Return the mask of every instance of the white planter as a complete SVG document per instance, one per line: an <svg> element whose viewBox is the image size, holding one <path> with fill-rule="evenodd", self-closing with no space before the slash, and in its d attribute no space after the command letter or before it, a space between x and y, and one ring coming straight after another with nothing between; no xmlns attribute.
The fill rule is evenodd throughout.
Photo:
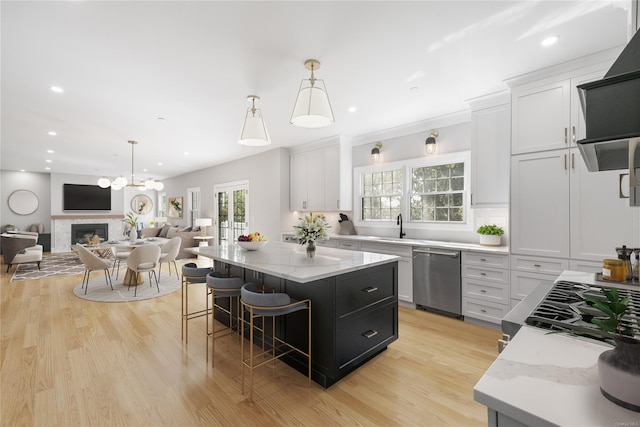
<svg viewBox="0 0 640 427"><path fill-rule="evenodd" d="M479 238L479 241L480 245L489 246L501 246L501 236L495 235L488 235L478 234Z"/></svg>

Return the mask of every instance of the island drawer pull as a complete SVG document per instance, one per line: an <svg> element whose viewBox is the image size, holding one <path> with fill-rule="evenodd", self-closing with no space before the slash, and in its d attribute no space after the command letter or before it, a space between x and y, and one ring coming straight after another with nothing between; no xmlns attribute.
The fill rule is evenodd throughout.
<svg viewBox="0 0 640 427"><path fill-rule="evenodd" d="M542 266L539 264L533 264L535 265L533 266L538 268Z"/></svg>
<svg viewBox="0 0 640 427"><path fill-rule="evenodd" d="M379 289L376 287L372 287L370 286L363 289L362 290L363 292L370 293L377 291Z"/></svg>
<svg viewBox="0 0 640 427"><path fill-rule="evenodd" d="M485 293L488 292L484 289L481 289L480 291L481 293Z"/></svg>
<svg viewBox="0 0 640 427"><path fill-rule="evenodd" d="M363 336L369 339L373 337L378 334L378 332L374 330L369 330L363 334Z"/></svg>

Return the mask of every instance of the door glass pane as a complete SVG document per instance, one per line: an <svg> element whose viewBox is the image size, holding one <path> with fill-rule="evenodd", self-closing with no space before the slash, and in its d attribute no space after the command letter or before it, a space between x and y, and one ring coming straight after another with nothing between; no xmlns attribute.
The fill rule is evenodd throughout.
<svg viewBox="0 0 640 427"><path fill-rule="evenodd" d="M247 229L246 216L246 208L245 197L246 193L244 189L233 190L233 211L234 215L233 224L233 239L235 240L241 235L245 234L245 230Z"/></svg>
<svg viewBox="0 0 640 427"><path fill-rule="evenodd" d="M228 242L229 216L229 199L228 192L219 192L218 195L218 243Z"/></svg>

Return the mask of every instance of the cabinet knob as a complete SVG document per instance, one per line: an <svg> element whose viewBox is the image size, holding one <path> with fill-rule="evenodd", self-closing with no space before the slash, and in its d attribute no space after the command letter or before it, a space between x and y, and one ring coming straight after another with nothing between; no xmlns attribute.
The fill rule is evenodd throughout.
<svg viewBox="0 0 640 427"><path fill-rule="evenodd" d="M482 258L481 257L480 261L485 262L486 262L486 259Z"/></svg>
<svg viewBox="0 0 640 427"><path fill-rule="evenodd" d="M486 273L482 272L479 274L482 276L486 276Z"/></svg>
<svg viewBox="0 0 640 427"><path fill-rule="evenodd" d="M540 268L542 266L539 264L534 264L534 267Z"/></svg>
<svg viewBox="0 0 640 427"><path fill-rule="evenodd" d="M480 292L482 293L486 293L487 291L483 289L481 289Z"/></svg>
<svg viewBox="0 0 640 427"><path fill-rule="evenodd" d="M484 309L479 310L483 313L484 313L488 312Z"/></svg>

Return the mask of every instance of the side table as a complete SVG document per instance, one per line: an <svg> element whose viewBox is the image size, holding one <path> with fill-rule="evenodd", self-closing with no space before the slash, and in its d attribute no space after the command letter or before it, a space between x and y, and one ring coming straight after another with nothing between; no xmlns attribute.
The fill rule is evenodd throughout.
<svg viewBox="0 0 640 427"><path fill-rule="evenodd" d="M192 238L197 241L198 241L198 246L200 247L209 246L209 245L208 241L214 238L214 236L196 236ZM197 258L199 262L205 263L210 266L212 260L210 258L202 257L198 255Z"/></svg>

